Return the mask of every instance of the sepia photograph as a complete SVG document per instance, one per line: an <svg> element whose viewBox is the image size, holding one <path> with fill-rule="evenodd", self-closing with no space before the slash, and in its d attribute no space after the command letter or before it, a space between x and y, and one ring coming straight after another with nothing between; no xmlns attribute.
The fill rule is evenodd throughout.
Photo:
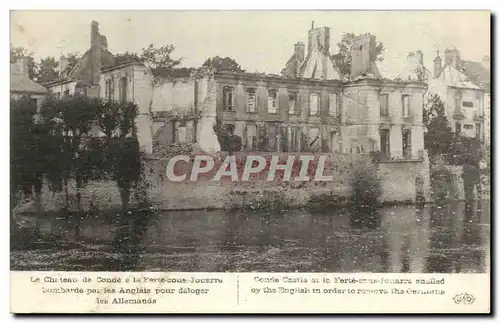
<svg viewBox="0 0 500 323"><path fill-rule="evenodd" d="M10 16L10 271L24 272L341 273L490 274L491 210L490 11L58 11L12 10ZM217 278L209 277L195 283L218 283ZM467 293L454 299L465 303Z"/></svg>

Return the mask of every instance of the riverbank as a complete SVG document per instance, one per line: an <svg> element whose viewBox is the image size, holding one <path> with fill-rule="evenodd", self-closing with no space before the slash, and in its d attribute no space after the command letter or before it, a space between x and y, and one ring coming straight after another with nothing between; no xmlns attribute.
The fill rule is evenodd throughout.
<svg viewBox="0 0 500 323"><path fill-rule="evenodd" d="M155 209L169 211L180 210L233 209L246 208L250 204L271 204L280 199L279 203L295 208L309 206L311 202L320 200L327 195L339 204L348 197L352 189L350 185L356 165L362 164L376 172L380 182L381 192L379 202L393 204L405 204L409 201L417 201L417 194L428 202L430 198L429 165L427 156L424 152L422 160L404 161L391 161L374 164L368 155L328 154L328 163L324 173L331 175L334 180L326 182L283 182L262 180L240 181L217 181L203 180L195 182L170 182L166 176L166 170L169 159L145 159L145 185L148 201ZM114 181L91 181L80 190L81 202L81 210L86 212L101 213L111 212L121 208L121 199L119 189ZM48 190L48 185L44 185L41 202L41 209L45 212L56 212L66 207L66 196L64 192L53 193ZM70 182L68 187L69 209L76 210L77 201L75 182ZM282 164L286 162L289 154L283 153L278 155ZM131 206L136 205L135 192L131 193ZM273 154L269 153L265 160L270 160Z"/></svg>
<svg viewBox="0 0 500 323"><path fill-rule="evenodd" d="M382 206L432 203L429 174L430 166L425 153L422 161L392 161L384 163L373 164L371 159L366 156L336 155L331 157L328 172L333 176L333 181L325 182L283 182L260 180L254 180L246 182L225 180L221 182L206 180L194 182L169 182L165 175L168 159L151 159L146 161L145 174L145 186L148 202L154 209L164 211L201 210L251 209L282 208L303 208L320 209L325 205L329 207L342 207L349 206L349 197L352 191L351 183L355 164L364 164L375 172L380 183L381 195L377 198ZM102 214L120 212L122 206L120 192L115 181L92 181L80 190L81 202L81 212L89 214ZM48 185L44 185L42 195L40 209L44 212L59 212L66 207L66 197L64 192L53 193L48 190ZM465 199L463 183L460 167L452 167L451 199L461 201ZM76 185L71 180L68 187L69 210L77 210ZM136 193L143 193L131 191L131 208L137 207ZM489 190L483 190L483 198L489 198ZM286 160L287 154L279 157Z"/></svg>

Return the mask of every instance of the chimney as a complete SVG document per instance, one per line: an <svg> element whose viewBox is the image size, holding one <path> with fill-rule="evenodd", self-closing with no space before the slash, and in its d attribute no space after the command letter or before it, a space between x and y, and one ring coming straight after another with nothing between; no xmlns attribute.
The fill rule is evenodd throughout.
<svg viewBox="0 0 500 323"><path fill-rule="evenodd" d="M423 54L421 50L417 50L415 53L416 60L419 65L423 65Z"/></svg>
<svg viewBox="0 0 500 323"><path fill-rule="evenodd" d="M365 76L371 78L380 78L381 76L378 70L376 63L377 56L376 51L376 40L375 36L367 34L368 35L357 36L353 41L352 49L351 54L351 72L350 76L352 80L353 79L359 76Z"/></svg>
<svg viewBox="0 0 500 323"><path fill-rule="evenodd" d="M22 75L29 77L29 67L28 69L29 58L27 57L22 57L18 59L17 64L19 67L19 73Z"/></svg>
<svg viewBox="0 0 500 323"><path fill-rule="evenodd" d="M63 56L60 57L59 70L59 74L62 75L62 74L66 69L67 68L69 63L67 58Z"/></svg>
<svg viewBox="0 0 500 323"><path fill-rule="evenodd" d="M444 52L444 65L445 67L451 64L452 60L452 51L450 49L446 49Z"/></svg>
<svg viewBox="0 0 500 323"><path fill-rule="evenodd" d="M294 52L297 56L301 62L304 61L305 57L305 44L301 42L297 42L299 43L294 44Z"/></svg>
<svg viewBox="0 0 500 323"><path fill-rule="evenodd" d="M449 65L453 66L454 68L459 69L461 65L460 54L458 50L456 49L446 49L445 52L445 60L444 65L445 67Z"/></svg>
<svg viewBox="0 0 500 323"><path fill-rule="evenodd" d="M439 52L438 50L437 55L434 60L434 78L438 78L441 72L442 68L442 60L440 56L439 57Z"/></svg>
<svg viewBox="0 0 500 323"><path fill-rule="evenodd" d="M106 36L102 35L100 35L100 46L101 50L106 51L108 51L108 47L107 40Z"/></svg>
<svg viewBox="0 0 500 323"><path fill-rule="evenodd" d="M456 69L460 69L461 67L460 52L456 49L455 48L452 52L452 63L451 61L452 66L456 68Z"/></svg>
<svg viewBox="0 0 500 323"><path fill-rule="evenodd" d="M91 64L91 85L98 85L100 80L101 58L101 36L99 32L98 22L92 20L91 25L90 46Z"/></svg>
<svg viewBox="0 0 500 323"><path fill-rule="evenodd" d="M326 27L320 27L309 30L308 41L308 55L314 49L323 52L329 53L330 39L330 28ZM314 28L314 21L312 26Z"/></svg>

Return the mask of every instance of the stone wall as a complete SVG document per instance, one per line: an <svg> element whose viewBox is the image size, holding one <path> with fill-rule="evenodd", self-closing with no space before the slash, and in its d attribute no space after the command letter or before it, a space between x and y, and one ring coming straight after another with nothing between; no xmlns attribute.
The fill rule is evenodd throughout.
<svg viewBox="0 0 500 323"><path fill-rule="evenodd" d="M133 90L133 100L137 105L139 110L139 114L136 120L136 125L138 133L138 138L142 149L148 153L152 153L152 147L153 143L152 138L153 137L152 130L152 121L150 113L151 100L153 88L152 89L153 75L149 70L142 66L134 66L133 83L132 92Z"/></svg>
<svg viewBox="0 0 500 323"><path fill-rule="evenodd" d="M354 163L361 161L370 163L371 159L367 156L354 156L346 154L331 155L323 174L333 176L333 181L327 182L269 182L265 179L246 182L214 181L207 179L194 182L189 181L180 183L169 181L166 176L167 159L151 159L147 161L146 174L148 185L148 198L155 208L166 210L204 209L242 207L250 201L261 200L278 194L286 199L288 204L292 206L305 206L313 195L331 194L341 197L347 197L350 190L349 184L352 177ZM381 180L383 192L381 200L385 202L400 202L415 201L417 189L416 185L418 176L422 177L425 200L429 201L430 197L429 180L429 162L425 158L423 162L391 162L378 164L378 173ZM120 192L113 181L89 183L81 192L82 207L86 210L104 212L121 208ZM44 190L43 199L43 208L48 211L60 210L64 205L65 198L64 192L53 194ZM69 186L72 209L76 203L74 183ZM280 159L284 162L288 155L282 152ZM135 202L132 193L132 205Z"/></svg>
<svg viewBox="0 0 500 323"><path fill-rule="evenodd" d="M423 194L427 202L430 200L430 190L429 167L429 163L424 160L424 162L412 161L402 161L381 163L379 166L379 175L381 179L383 192L382 196L382 200L387 201L401 201L414 200L417 192L417 188L418 176L423 180Z"/></svg>

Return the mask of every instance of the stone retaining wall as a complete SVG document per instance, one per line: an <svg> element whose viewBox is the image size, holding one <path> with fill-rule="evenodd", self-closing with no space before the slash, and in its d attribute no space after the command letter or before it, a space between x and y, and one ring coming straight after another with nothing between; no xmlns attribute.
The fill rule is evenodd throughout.
<svg viewBox="0 0 500 323"><path fill-rule="evenodd" d="M332 182L287 182L280 184L263 180L244 182L232 182L228 181L218 182L207 180L202 181L177 183L168 181L165 173L168 159L151 159L147 161L146 174L148 185L148 198L155 208L166 210L206 209L241 207L252 200L264 199L275 192L286 198L291 206L305 206L313 195L331 194L341 197L346 197L350 190L349 185L354 163L359 162L371 163L371 159L367 156L354 156L340 154L330 156L330 168L326 171L334 177ZM417 176L422 179L424 196L427 202L430 198L429 177L429 163L425 157L424 161L400 162L387 162L378 164L378 173L381 180L383 193L381 198L382 202L403 202L414 201L418 190L416 186ZM91 182L81 191L81 205L84 210L102 212L118 209L121 207L120 193L115 183L111 181ZM54 194L45 189L42 198L43 209L47 211L59 210L64 206L65 198L64 192ZM76 204L76 191L74 183L70 183L69 190L72 209ZM135 203L132 193L132 204Z"/></svg>

